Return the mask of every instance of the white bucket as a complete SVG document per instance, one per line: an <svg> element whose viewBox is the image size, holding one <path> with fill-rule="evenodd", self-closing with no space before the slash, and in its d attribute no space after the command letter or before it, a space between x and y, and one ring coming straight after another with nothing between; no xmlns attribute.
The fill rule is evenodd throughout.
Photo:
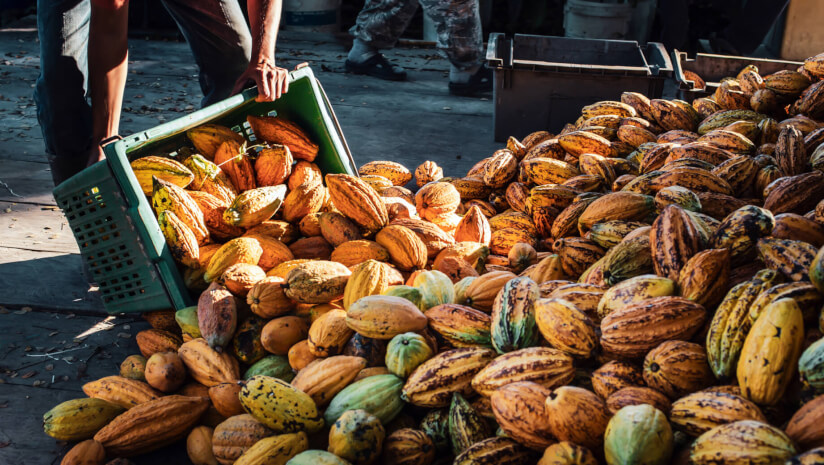
<svg viewBox="0 0 824 465"><path fill-rule="evenodd" d="M631 5L626 3L606 3L584 0L567 0L564 9L564 20L565 36L574 38L611 39L623 39L628 37L630 21L633 15L633 9Z"/></svg>
<svg viewBox="0 0 824 465"><path fill-rule="evenodd" d="M334 33L338 32L340 27L340 6L341 0L284 0L283 5L283 24L289 30Z"/></svg>

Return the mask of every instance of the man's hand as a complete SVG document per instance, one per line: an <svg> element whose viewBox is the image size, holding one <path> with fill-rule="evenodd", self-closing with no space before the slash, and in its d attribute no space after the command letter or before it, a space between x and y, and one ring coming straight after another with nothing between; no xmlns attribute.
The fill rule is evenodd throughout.
<svg viewBox="0 0 824 465"><path fill-rule="evenodd" d="M258 94L257 101L273 101L280 97L288 91L288 72L285 68L277 67L274 60L266 59L262 59L255 62L251 62L245 71L238 79L233 90L233 94L240 92L249 81L254 81L258 88Z"/></svg>

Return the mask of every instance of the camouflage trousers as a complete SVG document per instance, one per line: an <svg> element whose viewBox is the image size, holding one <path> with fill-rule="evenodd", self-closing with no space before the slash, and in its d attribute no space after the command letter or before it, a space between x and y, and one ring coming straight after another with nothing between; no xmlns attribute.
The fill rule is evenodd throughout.
<svg viewBox="0 0 824 465"><path fill-rule="evenodd" d="M350 30L353 36L378 49L385 49L393 47L415 13L419 3L427 16L434 21L436 27L438 47L443 55L456 67L462 70L476 66L481 63L484 54L478 0L366 0L364 7L358 15L356 23Z"/></svg>

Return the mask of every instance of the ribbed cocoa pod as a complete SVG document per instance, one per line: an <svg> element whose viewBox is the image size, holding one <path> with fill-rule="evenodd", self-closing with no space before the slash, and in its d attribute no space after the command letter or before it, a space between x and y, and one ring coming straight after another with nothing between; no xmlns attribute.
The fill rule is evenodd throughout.
<svg viewBox="0 0 824 465"><path fill-rule="evenodd" d="M288 189L292 190L305 183L312 184L322 184L324 179L319 167L315 164L304 160L298 160L292 169L292 173L289 177L287 183Z"/></svg>
<svg viewBox="0 0 824 465"><path fill-rule="evenodd" d="M552 346L566 353L583 358L588 358L597 345L597 337L594 323L584 313L569 302L560 298L553 299L540 299L534 303L535 318L539 329L544 338Z"/></svg>
<svg viewBox="0 0 824 465"><path fill-rule="evenodd" d="M824 447L824 432L821 427L824 416L824 396L819 396L811 401L803 405L791 418L785 430L788 436L805 449L816 447Z"/></svg>
<svg viewBox="0 0 824 465"><path fill-rule="evenodd" d="M611 394L606 400L607 407L612 414L616 413L624 407L635 405L649 404L666 414L670 412L671 406L670 401L667 396L656 390L648 387L640 386L627 386Z"/></svg>
<svg viewBox="0 0 824 465"><path fill-rule="evenodd" d="M543 450L554 441L551 429L551 424L546 410L545 401L552 391L538 384L526 381L506 385L495 391L491 397L491 404L496 420L507 436L530 448L537 450Z"/></svg>
<svg viewBox="0 0 824 465"><path fill-rule="evenodd" d="M776 238L801 241L809 243L816 247L821 247L824 243L824 224L793 213L776 214L775 221L775 226L772 231L772 236Z"/></svg>
<svg viewBox="0 0 824 465"><path fill-rule="evenodd" d="M494 358L494 351L482 348L461 348L443 352L424 362L410 375L405 384L401 396L405 401L415 405L426 407L443 407L449 404L452 394L458 392L464 395L468 395L472 392L471 379Z"/></svg>
<svg viewBox="0 0 824 465"><path fill-rule="evenodd" d="M680 272L690 258L701 250L702 246L699 234L690 216L678 206L670 205L665 208L653 223L651 232L650 241L653 257L653 265L657 275L667 277L673 280L677 280Z"/></svg>
<svg viewBox="0 0 824 465"><path fill-rule="evenodd" d="M341 174L328 174L325 179L329 194L333 203L338 210L367 231L375 231L379 230L388 223L388 217L383 200L372 187L355 177Z"/></svg>
<svg viewBox="0 0 824 465"><path fill-rule="evenodd" d="M755 321L743 344L736 371L737 378L742 391L742 395L760 405L774 405L780 401L794 375L803 342L803 316L798 306L793 299L783 298L770 304ZM792 367L792 369L784 369L780 367Z"/></svg>
<svg viewBox="0 0 824 465"><path fill-rule="evenodd" d="M485 419L480 415L465 398L456 392L452 398L448 414L448 429L451 440L453 454L458 455L475 443L492 436L489 426Z"/></svg>
<svg viewBox="0 0 824 465"><path fill-rule="evenodd" d="M561 386L571 381L574 375L573 358L559 350L545 347L532 347L507 353L496 358L473 377L472 386L475 391L485 396L490 396L501 387L514 382L525 381L530 381L551 389Z"/></svg>
<svg viewBox="0 0 824 465"><path fill-rule="evenodd" d="M714 427L740 420L753 420L767 422L761 411L755 404L739 395L714 391L699 391L677 400L673 403L670 418L671 422L676 426L692 436L698 436Z"/></svg>
<svg viewBox="0 0 824 465"><path fill-rule="evenodd" d="M706 318L706 311L701 305L680 297L658 297L640 302L615 311L606 316L601 323L601 345L606 351L619 357L628 359L639 358L664 341L689 339L700 329Z"/></svg>
<svg viewBox="0 0 824 465"><path fill-rule="evenodd" d="M778 271L792 281L799 281L809 279L808 272L818 249L814 246L805 242L768 237L759 239L757 246L759 258L763 261L768 268Z"/></svg>
<svg viewBox="0 0 824 465"><path fill-rule="evenodd" d="M755 245L759 238L769 235L774 226L774 217L770 211L753 206L745 206L730 214L719 226L712 239L712 247L729 249L731 262L733 265L742 264L752 259L756 253Z"/></svg>
<svg viewBox="0 0 824 465"><path fill-rule="evenodd" d="M553 244L553 252L559 255L564 273L568 276L575 277L580 275L597 261L604 256L605 252L602 248L590 240L577 237L572 237L556 240Z"/></svg>
<svg viewBox="0 0 824 465"><path fill-rule="evenodd" d="M704 142L726 150L734 154L751 154L755 149L755 143L742 134L736 132L723 129L716 129L698 138L698 142Z"/></svg>
<svg viewBox="0 0 824 465"><path fill-rule="evenodd" d="M659 176L653 179L650 183L650 188L655 192L665 187L677 185L687 188L696 192L713 192L728 195L733 195L733 188L725 181L708 170L692 167L679 167L665 171Z"/></svg>
<svg viewBox="0 0 824 465"><path fill-rule="evenodd" d="M653 272L653 261L650 244L650 227L641 227L626 236L621 242L609 250L603 259L602 268L603 278L606 284L613 285L624 280L637 276Z"/></svg>
<svg viewBox="0 0 824 465"><path fill-rule="evenodd" d="M720 178L729 183L735 195L739 197L750 191L753 187L758 174L759 168L753 159L747 155L740 155L723 162L711 171Z"/></svg>
<svg viewBox="0 0 824 465"><path fill-rule="evenodd" d="M605 401L592 392L582 388L570 386L564 386L553 390L545 400L546 414L549 420L549 429L553 436L562 441L568 441L585 446L593 450L598 450L603 443L603 436L611 415Z"/></svg>
<svg viewBox="0 0 824 465"><path fill-rule="evenodd" d="M733 153L718 146L707 142L699 141L677 146L673 146L669 154L666 159L665 163L669 164L676 160L691 159L703 161L715 166L719 165L729 160L734 157Z"/></svg>
<svg viewBox="0 0 824 465"><path fill-rule="evenodd" d="M648 353L644 361L644 379L647 385L665 394L674 399L691 393L709 386L714 379L710 368L707 362L706 351L699 344L681 341L666 341Z"/></svg>
<svg viewBox="0 0 824 465"><path fill-rule="evenodd" d="M591 379L592 385L595 392L604 399L606 399L616 392L626 387L644 385L641 367L624 361L611 361L604 364L593 372Z"/></svg>
<svg viewBox="0 0 824 465"><path fill-rule="evenodd" d="M103 445L108 454L119 456L130 456L154 450L182 439L210 404L205 398L173 395L156 399L137 406L120 415L102 429L96 433L94 439Z"/></svg>
<svg viewBox="0 0 824 465"><path fill-rule="evenodd" d="M316 184L306 183L297 187L289 192L283 202L283 219L293 223L297 222L308 215L319 212L323 206L326 190L322 184Z"/></svg>
<svg viewBox="0 0 824 465"><path fill-rule="evenodd" d="M257 117L253 115L248 115L247 119L257 137L262 140L270 143L281 144L289 148L295 158L305 160L312 162L318 154L319 148L317 144L312 141L307 133L297 124L282 117L275 117L267 116Z"/></svg>
<svg viewBox="0 0 824 465"><path fill-rule="evenodd" d="M215 154L214 163L227 173L232 182L232 185L240 192L257 188L256 187L255 175L251 160L245 151L245 147L233 140L228 140L220 145Z"/></svg>
<svg viewBox="0 0 824 465"><path fill-rule="evenodd" d="M482 243L488 245L491 238L491 231L489 223L486 217L477 206L472 206L463 217L456 228L454 236L456 241L461 242L466 241Z"/></svg>
<svg viewBox="0 0 824 465"><path fill-rule="evenodd" d="M376 237L376 241L381 245L387 249L394 263L402 270L409 270L422 269L426 266L427 250L426 246L416 234L409 229L405 227L397 225L390 225L380 230Z"/></svg>
<svg viewBox="0 0 824 465"><path fill-rule="evenodd" d="M197 338L183 344L177 352L186 367L188 372L195 381L208 387L214 386L221 383L233 382L240 378L238 363L236 359L227 352L219 353L210 347L203 338Z"/></svg>
<svg viewBox="0 0 824 465"><path fill-rule="evenodd" d="M594 223L611 220L644 221L655 211L654 197L627 192L616 192L601 197L589 204L582 214L579 219L579 230L582 234L589 230Z"/></svg>
<svg viewBox="0 0 824 465"><path fill-rule="evenodd" d="M442 168L432 161L427 161L418 166L414 173L415 177L416 183L419 188L430 182L437 181L443 177L443 172Z"/></svg>
<svg viewBox="0 0 824 465"><path fill-rule="evenodd" d="M728 249L710 249L698 253L689 259L680 272L677 280L681 296L694 301L707 308L714 308L723 298L727 291L729 283L730 266Z"/></svg>
<svg viewBox="0 0 824 465"><path fill-rule="evenodd" d="M273 144L268 147L263 148L258 154L255 160L254 167L256 182L258 186L272 186L285 183L292 172L293 158L289 147L277 144Z"/></svg>
<svg viewBox="0 0 824 465"><path fill-rule="evenodd" d="M776 145L774 155L779 167L786 175L791 176L802 174L808 170L809 159L807 155L804 143L804 136L799 130L791 126L787 126L780 131Z"/></svg>
<svg viewBox="0 0 824 465"><path fill-rule="evenodd" d="M580 217L587 208L596 198L589 198L574 201L573 203L561 211L554 219L550 231L549 236L556 239L578 235L578 222Z"/></svg>
<svg viewBox="0 0 824 465"><path fill-rule="evenodd" d="M508 271L494 271L486 274L479 277L471 283L464 293L466 301L461 303L485 312L491 312L496 297L507 282L516 277L516 275Z"/></svg>
<svg viewBox="0 0 824 465"><path fill-rule="evenodd" d="M814 208L816 204L824 195L824 174L818 170L794 176L779 178L765 188L765 192L769 192L765 197L764 208L775 214L784 213L792 213L803 214Z"/></svg>
<svg viewBox="0 0 824 465"><path fill-rule="evenodd" d="M690 449L690 463L697 465L707 465L719 463L771 463L778 464L783 463L796 453L795 447L790 439L779 429L762 422L750 420L741 420L716 427L701 435L692 445Z"/></svg>
<svg viewBox="0 0 824 465"><path fill-rule="evenodd" d="M726 381L733 376L742 345L751 326L751 322L749 318L749 309L759 294L781 280L780 274L772 270L762 270L751 279L732 288L726 295L717 308L710 325L706 341L708 360L715 376L722 381Z"/></svg>
<svg viewBox="0 0 824 465"><path fill-rule="evenodd" d="M486 464L509 465L519 465L533 461L537 458L535 452L525 447L512 439L505 437L493 437L474 444L461 454L455 458L454 465L471 465Z"/></svg>

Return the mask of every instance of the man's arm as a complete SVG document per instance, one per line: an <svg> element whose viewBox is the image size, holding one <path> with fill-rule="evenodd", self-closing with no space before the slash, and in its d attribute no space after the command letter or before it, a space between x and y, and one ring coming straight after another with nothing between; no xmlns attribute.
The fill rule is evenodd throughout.
<svg viewBox="0 0 824 465"><path fill-rule="evenodd" d="M89 84L92 106L92 148L88 164L90 165L104 158L103 153L99 146L100 141L118 133L123 96L127 76L128 58L128 0L92 0L88 50Z"/></svg>
<svg viewBox="0 0 824 465"><path fill-rule="evenodd" d="M253 80L257 85L259 93L258 100L273 101L288 91L288 73L286 69L275 66L275 51L277 35L281 14L282 0L247 0L253 43L252 55L248 68L240 77L235 86L234 93L239 92L248 81Z"/></svg>

